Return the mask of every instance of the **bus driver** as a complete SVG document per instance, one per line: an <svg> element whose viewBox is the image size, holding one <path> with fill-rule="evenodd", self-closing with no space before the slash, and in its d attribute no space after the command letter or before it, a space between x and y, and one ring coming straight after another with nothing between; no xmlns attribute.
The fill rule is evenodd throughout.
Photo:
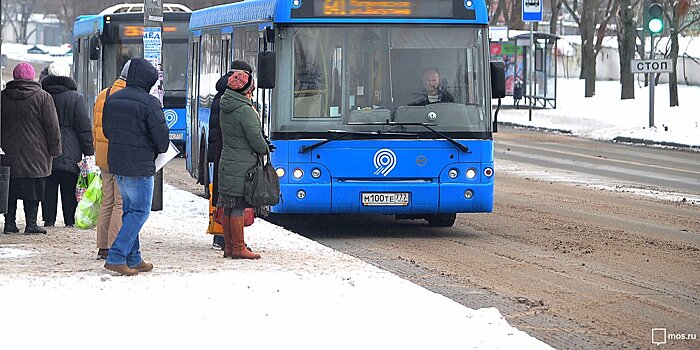
<svg viewBox="0 0 700 350"><path fill-rule="evenodd" d="M445 102L454 102L454 98L441 83L440 72L435 68L429 68L424 71L422 79L424 88L421 92L415 94L414 102L410 103L411 106L424 106L432 103Z"/></svg>

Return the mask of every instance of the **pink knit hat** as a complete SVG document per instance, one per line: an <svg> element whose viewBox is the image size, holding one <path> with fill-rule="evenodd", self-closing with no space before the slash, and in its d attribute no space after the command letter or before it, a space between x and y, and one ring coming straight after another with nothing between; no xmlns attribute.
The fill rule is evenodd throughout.
<svg viewBox="0 0 700 350"><path fill-rule="evenodd" d="M229 88L233 90L242 94L247 93L249 89L252 85L252 77L250 73L246 71L240 70L234 70L232 74L228 79L228 83L227 84Z"/></svg>
<svg viewBox="0 0 700 350"><path fill-rule="evenodd" d="M13 79L18 80L34 80L35 76L35 71L32 65L26 62L22 62L17 64L13 70Z"/></svg>

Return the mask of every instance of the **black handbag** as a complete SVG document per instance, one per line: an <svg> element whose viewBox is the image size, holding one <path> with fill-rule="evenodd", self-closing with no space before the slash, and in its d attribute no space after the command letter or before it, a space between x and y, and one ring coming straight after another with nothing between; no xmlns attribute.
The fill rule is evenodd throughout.
<svg viewBox="0 0 700 350"><path fill-rule="evenodd" d="M273 206L279 203L280 197L280 189L279 178L273 166L269 160L264 164L262 157L256 154L257 162L255 166L248 170L245 181L245 198L248 203L254 207L263 206Z"/></svg>

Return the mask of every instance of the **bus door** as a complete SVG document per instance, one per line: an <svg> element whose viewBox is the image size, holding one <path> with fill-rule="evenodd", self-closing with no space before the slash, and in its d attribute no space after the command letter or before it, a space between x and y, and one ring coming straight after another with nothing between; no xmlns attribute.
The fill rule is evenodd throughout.
<svg viewBox="0 0 700 350"><path fill-rule="evenodd" d="M198 116L199 104L199 82L200 66L199 62L200 58L200 37L195 35L192 39L190 50L190 63L188 69L189 80L188 89L188 101L187 106L189 110L187 114L188 132L186 134L186 149L190 151L187 155L187 164L190 174L200 174L199 164L200 164L198 157L200 153L199 136L199 120Z"/></svg>

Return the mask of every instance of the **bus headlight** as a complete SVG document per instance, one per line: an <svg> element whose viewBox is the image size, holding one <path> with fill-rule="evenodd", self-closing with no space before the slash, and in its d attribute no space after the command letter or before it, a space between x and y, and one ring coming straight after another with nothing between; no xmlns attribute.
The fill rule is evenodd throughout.
<svg viewBox="0 0 700 350"><path fill-rule="evenodd" d="M314 168L311 173L312 178L318 179L321 175L321 170L317 168Z"/></svg>
<svg viewBox="0 0 700 350"><path fill-rule="evenodd" d="M448 173L449 178L453 179L457 178L458 174L458 173L457 169L453 169L455 168L451 169L450 169Z"/></svg>
<svg viewBox="0 0 700 350"><path fill-rule="evenodd" d="M489 167L488 167L484 169L484 175L487 177L491 177L493 174L493 169Z"/></svg>
<svg viewBox="0 0 700 350"><path fill-rule="evenodd" d="M466 175L468 179L472 179L475 178L476 174L476 170L473 168L471 168L467 170Z"/></svg>
<svg viewBox="0 0 700 350"><path fill-rule="evenodd" d="M277 169L276 167L276 172L279 178L283 177L285 175L285 171L284 168L278 167Z"/></svg>
<svg viewBox="0 0 700 350"><path fill-rule="evenodd" d="M303 175L303 170L299 169L295 169L293 172L293 177L296 179L301 179Z"/></svg>
<svg viewBox="0 0 700 350"><path fill-rule="evenodd" d="M292 0L292 6L295 8L299 8L301 5L302 1L300 0Z"/></svg>
<svg viewBox="0 0 700 350"><path fill-rule="evenodd" d="M303 190L299 190L297 193L297 198L300 199L304 199L306 196L306 192Z"/></svg>
<svg viewBox="0 0 700 350"><path fill-rule="evenodd" d="M464 193L464 197L467 199L471 199L473 196L473 191L471 190L466 190Z"/></svg>

